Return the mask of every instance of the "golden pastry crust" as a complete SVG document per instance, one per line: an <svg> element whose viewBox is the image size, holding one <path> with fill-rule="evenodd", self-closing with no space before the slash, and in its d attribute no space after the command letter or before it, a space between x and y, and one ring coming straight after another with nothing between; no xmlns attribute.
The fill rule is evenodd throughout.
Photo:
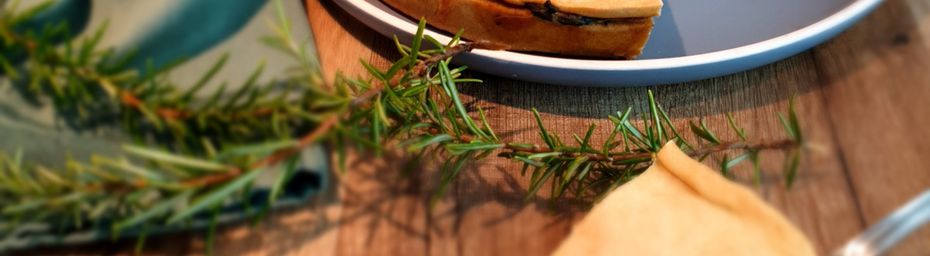
<svg viewBox="0 0 930 256"><path fill-rule="evenodd" d="M535 3L536 0L382 0L387 4L413 18L424 18L433 26L452 33L464 30L463 37L473 41L487 41L503 45L508 50L542 52L566 55L632 59L640 54L653 28L653 21L651 17L602 20L600 23L584 25L567 25L545 19L536 15L528 8L518 3Z"/></svg>

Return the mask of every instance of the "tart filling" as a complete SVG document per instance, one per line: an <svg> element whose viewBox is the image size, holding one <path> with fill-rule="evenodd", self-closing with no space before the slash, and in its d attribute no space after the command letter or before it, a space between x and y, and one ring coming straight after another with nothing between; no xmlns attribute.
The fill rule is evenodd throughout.
<svg viewBox="0 0 930 256"><path fill-rule="evenodd" d="M569 25L579 25L602 24L608 23L614 20L621 20L649 18L660 15L664 3L660 0L616 0L612 1L596 0L497 0L506 4L516 6L524 6L541 18L562 24Z"/></svg>
<svg viewBox="0 0 930 256"><path fill-rule="evenodd" d="M524 6L532 12L537 17L545 20L564 25L580 26L593 25L606 25L612 23L637 22L647 18L595 18L561 11L549 1L545 1L544 3L525 3Z"/></svg>
<svg viewBox="0 0 930 256"><path fill-rule="evenodd" d="M642 18L660 16L663 3L661 0L569 0L550 0L551 4L563 11L588 17L599 18Z"/></svg>

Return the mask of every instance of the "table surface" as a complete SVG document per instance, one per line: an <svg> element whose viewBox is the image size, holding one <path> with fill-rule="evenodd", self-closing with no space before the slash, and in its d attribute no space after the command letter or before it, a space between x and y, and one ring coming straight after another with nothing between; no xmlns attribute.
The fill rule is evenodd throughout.
<svg viewBox="0 0 930 256"><path fill-rule="evenodd" d="M815 149L807 153L795 186L786 190L780 175L780 155L766 156L764 182L754 190L781 211L806 234L821 254L825 254L930 186L930 112L925 104L930 100L930 0L889 0L863 21L832 41L782 61L739 74L689 83L638 88L581 88L552 86L513 80L473 72L468 75L484 80L484 84L463 86L464 99L488 110L489 123L510 140L538 141L530 109L539 108L543 119L557 134L583 133L589 123L607 124L606 116L629 106L640 106L648 89L653 89L679 127L702 117L717 130L726 131L724 115L731 112L753 137L760 140L784 138L774 113L785 110L788 99L796 95L803 127ZM503 254L542 255L550 253L569 232L573 223L584 216L583 208L569 204L550 207L543 201L522 203L529 177L519 176L519 164L493 158L467 168L436 208L430 211L427 204L437 177L428 171L403 177L396 170L400 161L372 160L368 155L350 158L351 171L339 178L336 189L300 210L274 213L271 218L252 227L243 224L220 228L215 246L216 255L258 254L343 255L499 255ZM329 0L306 0L309 16L325 73L331 78L339 71L351 76L364 74L359 59L384 67L396 56L391 41L350 17ZM201 233L149 238L145 252L174 255L202 252L204 244ZM930 252L930 228L924 228L894 251L892 255L925 255ZM133 249L130 241L104 245L87 245L76 251L123 252Z"/></svg>

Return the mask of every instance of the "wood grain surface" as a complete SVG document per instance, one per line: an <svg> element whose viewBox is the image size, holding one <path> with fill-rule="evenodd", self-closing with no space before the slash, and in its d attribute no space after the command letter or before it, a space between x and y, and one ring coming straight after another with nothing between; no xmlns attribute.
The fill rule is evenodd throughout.
<svg viewBox="0 0 930 256"><path fill-rule="evenodd" d="M697 82L641 88L585 88L552 86L501 78L474 72L467 74L486 83L462 86L466 101L488 110L490 124L511 140L539 141L529 109L538 107L545 122L559 135L581 134L590 122L607 124L606 116L629 106L640 107L647 89L654 89L677 125L683 127L688 121L706 117L716 130L726 131L724 114L731 111L755 139L768 140L784 138L774 113L785 110L789 98L796 95L803 127L815 149L807 153L794 188L785 189L780 173L780 153L766 155L764 183L755 190L781 211L811 239L821 254L826 254L921 191L930 188L930 88L930 0L889 0L863 21L840 36L812 50L755 70ZM221 228L216 245L216 255L548 255L569 232L573 223L584 216L584 208L568 202L551 206L542 199L526 204L522 202L529 178L518 175L520 165L501 160L483 161L466 169L442 202L432 211L426 206L436 179L428 166L405 176L398 172L403 156L374 161L372 156L356 154L350 162L351 171L338 178L338 187L309 206L295 211L275 213L271 220L253 227L242 225ZM384 67L396 56L391 41L355 20L329 0L305 0L325 74L331 78L339 71L351 76L365 74L359 59ZM179 236L151 238L145 253L173 255L199 253L204 249L200 233ZM896 249L891 255L930 255L930 228L925 228ZM132 242L69 248L66 252L121 253L132 249ZM748 180L744 172L737 180Z"/></svg>
<svg viewBox="0 0 930 256"><path fill-rule="evenodd" d="M783 137L773 113L784 110L788 98L797 95L805 131L818 148L807 155L797 186L786 191L778 172L780 161L769 161L765 185L757 189L764 198L781 210L812 239L820 252L825 254L930 185L930 138L920 135L930 127L930 114L922 104L930 99L930 4L924 0L892 1L886 3L861 23L839 37L812 50L771 65L734 75L690 83L652 87L680 126L701 116L718 125L726 112L733 112L739 122L746 124L753 136L764 140ZM407 215L400 223L376 230L358 224L341 229L337 249L340 254L381 254L492 255L519 253L529 255L548 254L569 231L573 221L584 215L583 211L569 206L553 211L541 203L524 205L519 200L528 179L519 175L519 165L494 160L470 168L437 212L429 215L422 201L428 194L399 196L397 208L383 214L390 216ZM466 98L489 111L491 124L512 139L537 141L529 109L535 107L541 111L545 122L562 135L582 132L589 122L607 123L603 117L627 106L639 106L648 88L576 88L551 86L506 79L473 72L471 76L485 80L485 84L465 86ZM358 58L383 65L395 57L389 40L354 20L328 0L307 0L308 11L325 71L332 76L337 70L350 75L361 75L364 71L357 63ZM930 253L930 234L925 230L892 253L903 255L924 255ZM371 187L371 183L345 183L346 187ZM358 237L369 237L365 244L358 243ZM419 198L421 204L409 204Z"/></svg>

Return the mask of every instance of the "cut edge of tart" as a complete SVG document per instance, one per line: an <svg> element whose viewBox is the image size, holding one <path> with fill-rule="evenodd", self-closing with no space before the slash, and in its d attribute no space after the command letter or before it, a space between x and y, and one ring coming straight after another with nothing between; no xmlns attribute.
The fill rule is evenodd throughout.
<svg viewBox="0 0 930 256"><path fill-rule="evenodd" d="M381 0L390 6L412 18L425 18L430 25L450 33L455 33L461 30L465 39L473 41L485 41L500 45L506 50L537 52L563 55L620 59L632 59L641 54L654 26L653 17L660 15L663 4L661 0Z"/></svg>

